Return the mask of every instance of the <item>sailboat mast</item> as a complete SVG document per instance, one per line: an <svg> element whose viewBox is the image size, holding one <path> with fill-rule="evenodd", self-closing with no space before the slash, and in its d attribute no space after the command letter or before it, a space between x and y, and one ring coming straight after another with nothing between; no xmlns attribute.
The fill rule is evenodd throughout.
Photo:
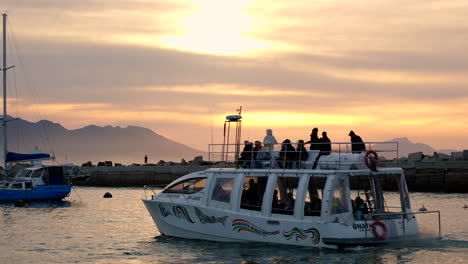
<svg viewBox="0 0 468 264"><path fill-rule="evenodd" d="M5 174L6 176L7 150L7 125L6 127L7 119L7 109L6 92L7 83L6 74L7 70L6 51L6 21L7 15L5 12L3 15L2 13L3 19L3 65L2 69L3 73L3 117L2 121L3 131L3 139L4 169Z"/></svg>

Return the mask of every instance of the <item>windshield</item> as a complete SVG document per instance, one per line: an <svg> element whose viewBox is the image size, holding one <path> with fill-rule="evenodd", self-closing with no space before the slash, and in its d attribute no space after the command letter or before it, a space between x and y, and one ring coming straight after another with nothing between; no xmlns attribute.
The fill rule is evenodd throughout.
<svg viewBox="0 0 468 264"><path fill-rule="evenodd" d="M31 170L23 170L19 173L18 177L30 177L30 176L32 172Z"/></svg>

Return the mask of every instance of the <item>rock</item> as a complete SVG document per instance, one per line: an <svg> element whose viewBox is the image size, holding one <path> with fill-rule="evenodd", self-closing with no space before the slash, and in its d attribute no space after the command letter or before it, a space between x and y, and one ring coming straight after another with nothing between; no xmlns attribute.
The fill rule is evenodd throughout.
<svg viewBox="0 0 468 264"><path fill-rule="evenodd" d="M189 164L185 159L181 159L181 165L188 165Z"/></svg>
<svg viewBox="0 0 468 264"><path fill-rule="evenodd" d="M105 162L98 162L97 167L100 167L105 166Z"/></svg>
<svg viewBox="0 0 468 264"><path fill-rule="evenodd" d="M124 166L120 163L115 163L114 165L115 167L119 167Z"/></svg>
<svg viewBox="0 0 468 264"><path fill-rule="evenodd" d="M163 165L167 166L171 166L176 165L176 164L177 163L170 161L167 162Z"/></svg>
<svg viewBox="0 0 468 264"><path fill-rule="evenodd" d="M160 166L164 166L165 165L165 161L163 160L161 160L155 165Z"/></svg>
<svg viewBox="0 0 468 264"><path fill-rule="evenodd" d="M420 161L422 160L424 156L422 152L415 152L417 153L412 153L408 155L408 161Z"/></svg>
<svg viewBox="0 0 468 264"><path fill-rule="evenodd" d="M440 153L438 155L438 159L441 161L446 161L450 160L450 156L446 154Z"/></svg>
<svg viewBox="0 0 468 264"><path fill-rule="evenodd" d="M81 166L84 167L93 167L93 165L91 161L89 161L87 162L82 164Z"/></svg>
<svg viewBox="0 0 468 264"><path fill-rule="evenodd" d="M434 160L431 156L425 155L421 161L424 162L433 162Z"/></svg>
<svg viewBox="0 0 468 264"><path fill-rule="evenodd" d="M463 152L451 152L451 160L458 161L462 161L463 159Z"/></svg>
<svg viewBox="0 0 468 264"><path fill-rule="evenodd" d="M468 161L468 150L463 150L463 159L466 161Z"/></svg>
<svg viewBox="0 0 468 264"><path fill-rule="evenodd" d="M110 192L106 192L103 196L103 198L112 198L112 194Z"/></svg>
<svg viewBox="0 0 468 264"><path fill-rule="evenodd" d="M105 166L109 166L112 167L113 166L113 162L111 161L106 161L104 162Z"/></svg>
<svg viewBox="0 0 468 264"><path fill-rule="evenodd" d="M141 164L133 163L129 166L141 166L139 165Z"/></svg>
<svg viewBox="0 0 468 264"><path fill-rule="evenodd" d="M203 157L201 156L197 156L189 163L192 165L201 165L203 161Z"/></svg>

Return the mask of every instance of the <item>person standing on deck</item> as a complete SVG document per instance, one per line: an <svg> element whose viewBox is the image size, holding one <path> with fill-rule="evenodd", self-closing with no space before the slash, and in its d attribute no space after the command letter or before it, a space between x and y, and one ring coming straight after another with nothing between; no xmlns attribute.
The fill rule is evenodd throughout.
<svg viewBox="0 0 468 264"><path fill-rule="evenodd" d="M148 161L148 157L146 154L144 157L144 162L146 165Z"/></svg>
<svg viewBox="0 0 468 264"><path fill-rule="evenodd" d="M331 140L328 138L326 130L322 132L322 137L320 140L322 144L321 145L321 152L320 150L321 155L330 155L332 150L331 144Z"/></svg>
<svg viewBox="0 0 468 264"><path fill-rule="evenodd" d="M272 133L272 129L267 129L266 131L266 135L263 142L264 146L264 148L267 144L266 142L268 141L269 146L268 147L270 151L274 150L274 148L275 144L279 144L278 143L276 139L273 135Z"/></svg>
<svg viewBox="0 0 468 264"><path fill-rule="evenodd" d="M351 145L352 153L360 153L366 151L366 148L364 143L360 136L356 135L354 131L352 129L349 133L350 138L352 146Z"/></svg>
<svg viewBox="0 0 468 264"><path fill-rule="evenodd" d="M314 128L311 133L310 137L310 141L309 141L304 144L311 144L310 146L310 150L320 150L320 144L317 143L320 143L320 140L318 136L318 128Z"/></svg>

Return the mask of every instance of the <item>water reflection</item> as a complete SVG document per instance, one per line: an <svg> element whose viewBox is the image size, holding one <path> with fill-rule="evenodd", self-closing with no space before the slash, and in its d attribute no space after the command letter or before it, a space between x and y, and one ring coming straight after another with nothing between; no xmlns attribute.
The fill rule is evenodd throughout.
<svg viewBox="0 0 468 264"><path fill-rule="evenodd" d="M4 204L0 205L0 252L0 263L227 263L337 263L396 263L463 262L468 256L468 231L465 220L468 216L468 210L460 209L460 204L468 196L431 194L413 194L412 199L417 203L423 202L433 210L441 210L443 218L442 222L443 240L433 240L401 242L383 247L359 247L342 250L334 250L256 243L238 243L214 242L164 237L160 235L140 199L145 196L143 189L127 188L78 188L82 199L72 195L67 201L54 203L40 203L28 204L24 207L16 207ZM115 196L111 199L103 199L102 194L109 191Z"/></svg>

